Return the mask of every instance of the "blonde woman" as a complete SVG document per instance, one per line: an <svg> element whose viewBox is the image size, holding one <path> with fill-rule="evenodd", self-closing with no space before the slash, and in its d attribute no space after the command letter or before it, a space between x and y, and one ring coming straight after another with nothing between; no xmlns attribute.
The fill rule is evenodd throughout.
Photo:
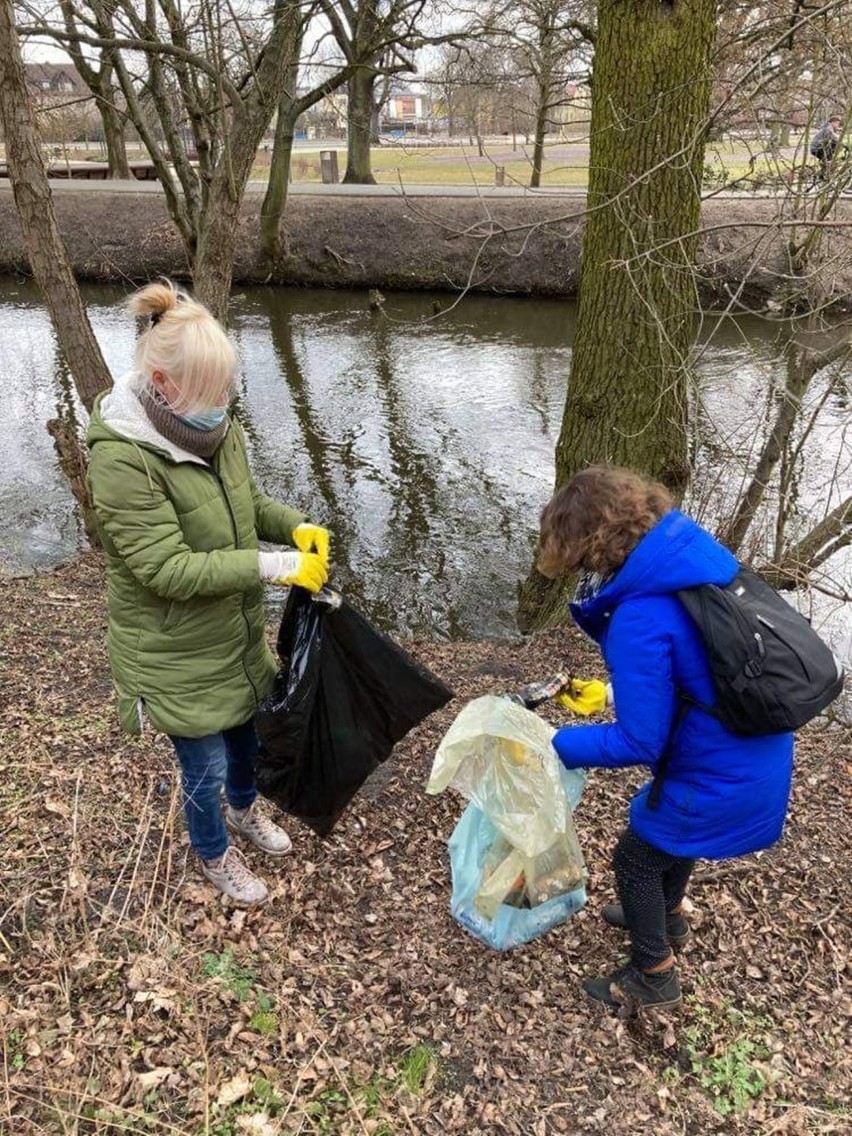
<svg viewBox="0 0 852 1136"><path fill-rule="evenodd" d="M129 312L149 320L136 345L136 366L97 401L89 429L89 486L106 553L109 615L108 648L122 723L132 733L141 733L145 719L172 739L180 767L188 832L205 876L223 893L242 903L263 902L269 891L229 842L229 829L270 856L281 856L291 849L288 834L257 809L253 769L258 746L252 720L259 701L270 691L276 665L264 638L263 581L318 591L327 579L329 534L299 513L260 494L249 469L242 429L228 414L236 366L235 352L223 329L205 307L167 282L147 286L130 298ZM260 540L289 547L259 552ZM224 817L220 800L223 787L226 798Z"/></svg>

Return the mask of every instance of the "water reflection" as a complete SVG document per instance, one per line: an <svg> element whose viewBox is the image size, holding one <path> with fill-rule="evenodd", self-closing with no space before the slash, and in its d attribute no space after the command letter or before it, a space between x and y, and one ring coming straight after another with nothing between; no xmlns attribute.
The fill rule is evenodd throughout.
<svg viewBox="0 0 852 1136"><path fill-rule="evenodd" d="M568 362L565 304L528 305L532 321L507 326L501 302L485 299L431 321L431 298L420 296L391 297L384 313L370 313L363 294L258 291L238 296L233 318L243 361L242 412L252 424L255 467L269 490L304 507L335 529L336 580L381 626L456 636L486 629L494 635L511 631L517 565L530 555L536 513L552 482L553 438L558 423ZM535 383L528 382L529 359L535 358ZM534 339L541 331L550 351Z"/></svg>
<svg viewBox="0 0 852 1136"><path fill-rule="evenodd" d="M474 295L434 320L431 295L389 295L383 313L370 313L365 293L266 289L249 289L233 297L232 324L241 359L238 403L258 480L266 491L330 525L335 535L336 581L375 622L390 630L452 637L513 634L517 582L529 568L539 510L552 489L554 444L558 434L570 359L575 306L563 300L512 300ZM58 471L44 424L61 404L63 414L81 413L56 358L48 319L31 287L0 283L0 390L10 441L0 475L4 559L46 565L71 555L79 540L69 493ZM717 328L700 362L693 443L699 466L696 507L711 522L724 508L745 468L745 456L760 445L775 414L778 382L783 382L783 328L746 319ZM838 439L848 416L848 388L829 391L825 415L809 440L809 473L799 488L800 502L816 502L845 452ZM134 328L120 308L120 289L87 288L91 318L111 368L117 373L132 364ZM813 399L826 394L818 382Z"/></svg>

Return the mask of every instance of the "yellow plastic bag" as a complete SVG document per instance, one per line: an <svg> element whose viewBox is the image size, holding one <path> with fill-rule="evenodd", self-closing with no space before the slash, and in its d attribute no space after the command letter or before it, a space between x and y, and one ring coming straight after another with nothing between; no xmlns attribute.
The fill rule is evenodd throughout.
<svg viewBox="0 0 852 1136"><path fill-rule="evenodd" d="M561 780L558 758L552 745L553 728L536 714L509 699L488 695L470 702L460 713L439 745L426 791L436 795L451 786L476 805L494 824L502 836L526 857L537 857L551 847L558 836L570 834L576 844L569 803Z"/></svg>

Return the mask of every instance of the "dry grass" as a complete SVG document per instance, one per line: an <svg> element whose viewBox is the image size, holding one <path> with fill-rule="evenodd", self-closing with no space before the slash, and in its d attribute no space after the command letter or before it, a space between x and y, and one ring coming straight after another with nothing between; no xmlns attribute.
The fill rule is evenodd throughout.
<svg viewBox="0 0 852 1136"><path fill-rule="evenodd" d="M681 1133L841 1133L850 1131L850 884L847 847L852 749L848 733L812 731L802 739L794 804L786 840L763 856L707 869L694 885L696 940L682 959L687 1005L672 1021L625 1022L587 1003L578 989L579 978L613 964L624 944L596 918L610 887L608 856L634 776L594 776L577 818L592 873L590 907L560 930L505 957L486 951L449 919L445 842L461 807L451 794L432 800L421 793L436 742L457 709L453 704L409 738L326 842L293 823L295 855L281 868L251 856L273 887L265 909L241 912L204 885L187 853L172 762L162 738L131 741L115 729L103 645L105 615L101 561L90 556L52 576L3 583L0 634L3 708L0 793L4 845L0 907L0 1130L10 1136L116 1134L423 1134ZM545 675L568 656L581 668L585 647L560 632L530 643L419 645L417 654L455 685L461 699Z"/></svg>

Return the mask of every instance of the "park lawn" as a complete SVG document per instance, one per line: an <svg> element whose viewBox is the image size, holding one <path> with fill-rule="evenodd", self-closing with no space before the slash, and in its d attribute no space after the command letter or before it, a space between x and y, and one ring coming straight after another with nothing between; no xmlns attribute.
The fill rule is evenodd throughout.
<svg viewBox="0 0 852 1136"><path fill-rule="evenodd" d="M500 165L504 168L506 185L529 185L531 161L521 156L510 158L504 157L507 147L499 150L496 157L479 157L475 147L468 152L459 147L410 150L399 147L374 147L372 153L372 169L377 182L383 184L424 185L467 185L494 186L495 172ZM557 158L545 158L542 181L544 185L586 186L587 182L586 153L581 149L574 160L561 153ZM303 183L320 183L320 153L295 151L293 158L292 171L293 181ZM264 181L268 179L268 167L258 165L253 169L252 180ZM346 163L345 146L337 147L339 172L342 178Z"/></svg>
<svg viewBox="0 0 852 1136"><path fill-rule="evenodd" d="M497 168L505 169L505 185L529 186L531 161L520 148L512 157L508 144L480 158L475 147L469 149L440 147L415 149L375 147L372 152L372 170L379 184L494 186ZM760 157L751 166L748 152L740 143L718 143L707 149L707 166L733 181L747 176L774 175L789 164ZM561 144L555 154L553 146L546 151L542 177L542 186L586 187L588 183L588 149L578 146L573 154L571 147ZM320 183L320 153L295 151L293 158L292 180L302 183ZM339 172L342 178L346 163L345 145L337 146ZM266 181L269 168L257 165L252 175L255 180Z"/></svg>

